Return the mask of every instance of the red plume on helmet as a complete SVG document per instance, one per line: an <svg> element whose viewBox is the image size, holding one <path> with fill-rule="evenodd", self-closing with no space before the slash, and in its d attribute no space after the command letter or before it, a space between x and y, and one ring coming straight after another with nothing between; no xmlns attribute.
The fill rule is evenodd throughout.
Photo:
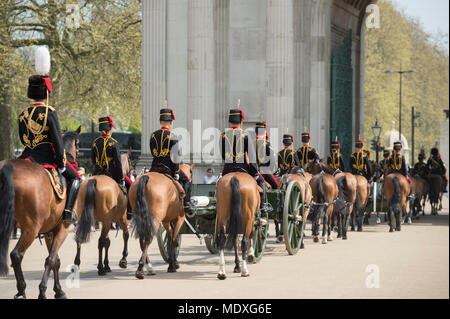
<svg viewBox="0 0 450 319"><path fill-rule="evenodd" d="M175 120L175 116L173 110L174 109L169 110L171 111L171 113L173 120Z"/></svg>
<svg viewBox="0 0 450 319"><path fill-rule="evenodd" d="M245 117L244 113L241 108L240 110L239 108L239 110L241 114L242 120L246 120Z"/></svg>
<svg viewBox="0 0 450 319"><path fill-rule="evenodd" d="M111 117L109 115L108 117L109 123L111 127L112 129L113 127L113 121Z"/></svg>

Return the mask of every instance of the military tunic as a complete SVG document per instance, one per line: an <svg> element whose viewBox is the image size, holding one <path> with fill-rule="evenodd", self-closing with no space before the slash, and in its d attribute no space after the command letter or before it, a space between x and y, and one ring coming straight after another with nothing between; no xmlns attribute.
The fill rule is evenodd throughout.
<svg viewBox="0 0 450 319"><path fill-rule="evenodd" d="M328 156L327 161L327 165L328 165L334 169L339 169L339 170L344 172L345 171L345 167L344 162L342 159L342 155L339 153L330 153Z"/></svg>
<svg viewBox="0 0 450 319"><path fill-rule="evenodd" d="M413 169L414 171L414 175L418 175L423 178L426 178L429 172L428 171L428 167L426 163L424 162L420 162L420 161L415 164Z"/></svg>
<svg viewBox="0 0 450 319"><path fill-rule="evenodd" d="M119 143L113 138L109 135L105 135L97 138L94 142L92 148L91 155L91 159L94 166L94 170L93 175L105 175L109 176L114 179L117 183L121 183L123 180L123 174L121 162L120 157L120 152Z"/></svg>
<svg viewBox="0 0 450 319"><path fill-rule="evenodd" d="M367 156L365 155L363 151L359 151L352 154L350 160L351 173L364 176L368 179L370 175L371 175Z"/></svg>
<svg viewBox="0 0 450 319"><path fill-rule="evenodd" d="M380 166L380 170L381 174L385 174L388 170L389 166L389 158L383 158L385 159L381 160L379 166Z"/></svg>
<svg viewBox="0 0 450 319"><path fill-rule="evenodd" d="M407 171L404 158L399 152L398 154L394 153L389 159L389 167L388 174L395 173L401 174L402 175L406 177L407 175Z"/></svg>
<svg viewBox="0 0 450 319"><path fill-rule="evenodd" d="M275 163L275 156L272 148L267 138L256 138L256 146L257 164L260 172L265 181L269 183L273 189L278 189L278 183L274 175L273 176L273 171L276 170Z"/></svg>
<svg viewBox="0 0 450 319"><path fill-rule="evenodd" d="M151 171L161 170L159 169L167 170L167 173L173 177L178 170L179 172L179 164L174 162L172 159L173 158L172 149L178 142L177 138L168 128L164 127L152 133L150 141L150 148L153 158L151 169Z"/></svg>
<svg viewBox="0 0 450 319"><path fill-rule="evenodd" d="M221 136L220 143L221 155L224 162L224 167L221 175L225 175L231 172L241 171L246 172L255 177L258 173L255 150L255 146L252 146L252 140L245 131L240 128L232 128L224 131ZM246 155L249 157L247 162Z"/></svg>
<svg viewBox="0 0 450 319"><path fill-rule="evenodd" d="M300 162L301 168L305 168L307 163L311 161L319 160L319 156L316 150L313 148L309 146L304 146L300 148L299 148L297 152L297 156Z"/></svg>
<svg viewBox="0 0 450 319"><path fill-rule="evenodd" d="M288 147L286 147L278 153L278 162L279 174L282 175L289 173L291 169L295 167L300 165L300 162L297 155L297 152Z"/></svg>
<svg viewBox="0 0 450 319"><path fill-rule="evenodd" d="M31 106L23 110L19 117L19 136L24 148L22 153L18 159L29 159L47 168L64 168L66 163L66 156L60 127L57 115L55 110L52 106L47 106L43 103L36 103Z"/></svg>

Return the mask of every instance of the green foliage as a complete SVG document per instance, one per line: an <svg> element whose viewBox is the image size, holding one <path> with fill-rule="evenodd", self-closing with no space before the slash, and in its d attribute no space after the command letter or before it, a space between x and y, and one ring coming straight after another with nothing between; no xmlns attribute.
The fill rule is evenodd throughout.
<svg viewBox="0 0 450 319"><path fill-rule="evenodd" d="M371 129L377 117L383 129L382 136L394 127L392 122L395 121L395 129L398 129L399 103L399 73L386 74L385 70L406 70L415 69L417 73L404 74L402 89L402 134L411 142L411 107L415 106L415 111L421 113L421 117L417 120L421 125L415 129L415 154L418 155L422 146L429 151L439 139L440 133L440 126L445 117L443 110L449 108L449 59L448 52L440 46L438 41L424 31L419 23L413 19L398 11L389 0L383 0L376 3L380 8L380 14L381 22L380 29L366 29L365 98L365 124L364 134L367 139L374 137Z"/></svg>

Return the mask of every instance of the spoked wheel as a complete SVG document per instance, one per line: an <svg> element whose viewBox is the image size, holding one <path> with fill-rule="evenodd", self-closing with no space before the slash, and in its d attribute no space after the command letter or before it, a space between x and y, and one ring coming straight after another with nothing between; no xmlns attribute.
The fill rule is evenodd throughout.
<svg viewBox="0 0 450 319"><path fill-rule="evenodd" d="M253 245L254 254L254 258L248 260L249 262L258 263L262 257L264 252L267 239L269 223L268 225L268 213L265 214L261 214L255 218L254 232Z"/></svg>
<svg viewBox="0 0 450 319"><path fill-rule="evenodd" d="M167 264L169 260L168 243L168 238L166 230L163 225L160 225L160 227L157 236L157 240L160 253L163 259ZM175 256L178 257L181 244L181 234L179 234L177 238L177 246L175 249Z"/></svg>
<svg viewBox="0 0 450 319"><path fill-rule="evenodd" d="M296 254L300 248L304 232L304 204L302 196L300 184L296 181L291 181L288 185L285 196L283 211L283 232L286 249L290 255Z"/></svg>

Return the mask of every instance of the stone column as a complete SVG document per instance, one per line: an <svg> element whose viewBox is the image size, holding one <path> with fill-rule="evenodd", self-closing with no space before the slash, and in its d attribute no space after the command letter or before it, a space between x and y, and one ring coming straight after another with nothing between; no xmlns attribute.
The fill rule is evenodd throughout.
<svg viewBox="0 0 450 319"><path fill-rule="evenodd" d="M153 0L151 1L143 1L143 22L142 61L143 76L142 87L142 136L141 157L137 167L149 166L151 160L149 143L151 132L159 127L159 110L163 106L166 95L166 0Z"/></svg>
<svg viewBox="0 0 450 319"><path fill-rule="evenodd" d="M294 141L298 142L302 131L304 127L310 127L310 100L311 52L311 6L311 0L294 0L294 47L295 67L294 100L295 118L298 126L290 128L290 133L297 137Z"/></svg>
<svg viewBox="0 0 450 319"><path fill-rule="evenodd" d="M214 23L213 18L214 0L188 0L188 56L187 111L188 126L191 136L191 149L196 162L200 159L202 147L201 136L202 130L208 127L214 127L216 118L215 113L215 109L214 47ZM201 120L201 128L193 125L194 120Z"/></svg>
<svg viewBox="0 0 450 319"><path fill-rule="evenodd" d="M278 137L273 136L273 139L280 138L282 133L287 128L296 128L296 123L294 113L294 67L293 30L293 0L267 0L266 71L266 97L265 118L270 128L278 128L279 132ZM277 141L273 140L274 144Z"/></svg>
<svg viewBox="0 0 450 319"><path fill-rule="evenodd" d="M311 77L310 100L310 126L306 128L311 132L312 138L311 143L318 151L320 156L323 157L327 154L329 145L330 109L330 78L331 74L330 70L331 64L331 12L332 0L312 0L312 7L311 40Z"/></svg>
<svg viewBox="0 0 450 319"><path fill-rule="evenodd" d="M229 107L228 95L229 55L229 51L228 47L229 43L228 39L229 35L230 0L214 0L214 21L215 43L215 82L216 90L215 88L216 126L218 129L223 130L225 125Z"/></svg>

